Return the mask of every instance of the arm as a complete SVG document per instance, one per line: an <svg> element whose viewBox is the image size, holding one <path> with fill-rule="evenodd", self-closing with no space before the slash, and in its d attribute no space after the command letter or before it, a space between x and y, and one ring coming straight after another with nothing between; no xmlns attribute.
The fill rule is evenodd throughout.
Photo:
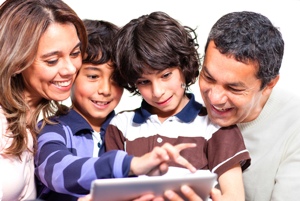
<svg viewBox="0 0 300 201"><path fill-rule="evenodd" d="M218 181L222 195L221 199L230 201L239 200L245 200L245 196L242 175L242 170L246 169L250 164L250 157L249 153L244 144L243 138L237 126L234 125L229 127L221 127L218 131L214 133L212 137L208 142L208 161L209 169L219 175Z"/></svg>
<svg viewBox="0 0 300 201"><path fill-rule="evenodd" d="M299 173L300 167L300 130L298 125L297 127L287 140L284 148L284 152L279 152L279 150L277 154L282 157L281 158L280 162L277 168L272 194L270 200L297 200L300 195L299 186L300 188L300 171Z"/></svg>
<svg viewBox="0 0 300 201"><path fill-rule="evenodd" d="M241 166L238 164L236 166L230 169L224 173L219 177L219 183L222 194L222 200L225 201L240 201L245 200L244 187L243 185L242 174Z"/></svg>
<svg viewBox="0 0 300 201"><path fill-rule="evenodd" d="M47 125L38 137L38 148L35 160L36 169L35 170L36 175L39 180L50 189L57 192L69 194L75 196L83 195L89 193L91 183L94 179L103 178L110 178L127 176L130 169L130 163L132 159L132 156L128 156L124 151L113 151L105 153L100 158L92 158L92 151L87 148L93 146L92 141L84 139L77 144L72 139L73 135L68 127L65 127L60 124L55 125ZM85 150L79 153L80 146Z"/></svg>

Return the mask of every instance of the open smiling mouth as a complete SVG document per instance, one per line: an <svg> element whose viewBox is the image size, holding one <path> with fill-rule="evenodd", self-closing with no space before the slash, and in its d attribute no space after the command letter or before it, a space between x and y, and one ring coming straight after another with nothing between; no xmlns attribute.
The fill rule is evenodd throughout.
<svg viewBox="0 0 300 201"><path fill-rule="evenodd" d="M221 107L211 106L216 110L222 112L230 110L232 108L219 108Z"/></svg>
<svg viewBox="0 0 300 201"><path fill-rule="evenodd" d="M111 101L104 101L106 102L102 101L93 101L92 99L92 102L96 104L101 106L109 104Z"/></svg>
<svg viewBox="0 0 300 201"><path fill-rule="evenodd" d="M70 85L72 81L73 80L70 80L66 81L52 81L51 83L58 87L66 87Z"/></svg>

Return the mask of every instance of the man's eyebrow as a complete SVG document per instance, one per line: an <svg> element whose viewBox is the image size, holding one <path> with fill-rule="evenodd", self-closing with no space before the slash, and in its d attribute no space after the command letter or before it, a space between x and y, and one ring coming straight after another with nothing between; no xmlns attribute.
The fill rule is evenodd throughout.
<svg viewBox="0 0 300 201"><path fill-rule="evenodd" d="M241 87L246 88L246 85L242 82L237 82L233 83L229 83L228 85L230 86Z"/></svg>
<svg viewBox="0 0 300 201"><path fill-rule="evenodd" d="M236 82L228 83L226 85L234 87L242 87L246 88L247 86L246 87L245 83L238 81L240 82ZM206 66L203 66L201 70L202 71L203 69L203 72L207 74L213 79L214 79L213 75L212 77L208 70Z"/></svg>
<svg viewBox="0 0 300 201"><path fill-rule="evenodd" d="M208 70L206 66L203 66L201 70L202 71L204 72L210 76L211 76L211 75Z"/></svg>

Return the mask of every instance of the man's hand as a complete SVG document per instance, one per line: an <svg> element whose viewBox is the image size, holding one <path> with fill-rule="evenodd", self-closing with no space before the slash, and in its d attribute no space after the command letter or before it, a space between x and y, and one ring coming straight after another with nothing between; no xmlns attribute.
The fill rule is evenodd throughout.
<svg viewBox="0 0 300 201"><path fill-rule="evenodd" d="M189 201L204 201L188 186L184 185L181 187L181 191L183 194L188 200ZM185 200L173 191L169 190L165 192L164 195L170 201L183 201ZM221 193L220 190L213 188L210 193L212 201L221 201L222 199ZM156 201L154 198L153 201ZM159 199L161 199L160 197Z"/></svg>

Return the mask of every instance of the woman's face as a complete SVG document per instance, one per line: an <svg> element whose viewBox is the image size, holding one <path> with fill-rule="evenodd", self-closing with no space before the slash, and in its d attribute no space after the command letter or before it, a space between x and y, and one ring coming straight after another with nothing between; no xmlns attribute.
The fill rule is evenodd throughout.
<svg viewBox="0 0 300 201"><path fill-rule="evenodd" d="M21 73L24 79L25 87L25 97L30 100L39 100L43 98L50 100L60 101L69 98L71 88L77 72L81 66L82 62L80 43L75 26L70 23L66 24L52 23L41 37L39 42L38 49L34 63L28 68Z"/></svg>

